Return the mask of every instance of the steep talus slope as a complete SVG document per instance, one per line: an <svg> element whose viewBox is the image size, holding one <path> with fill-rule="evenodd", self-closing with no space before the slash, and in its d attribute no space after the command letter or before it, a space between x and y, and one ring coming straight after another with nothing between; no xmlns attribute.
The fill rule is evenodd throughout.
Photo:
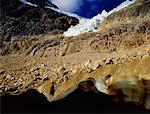
<svg viewBox="0 0 150 114"><path fill-rule="evenodd" d="M16 95L26 91L27 90L32 88L37 90L45 95L49 101L53 101L58 100L64 97L73 91L78 87L79 83L81 88L85 91L98 91L102 92L106 94L113 95L115 99L122 100L126 102L133 102L136 104L140 104L144 105L148 109L150 109L150 85L150 24L150 19L141 17L136 18L126 14L128 10L133 9L136 11L137 7L144 8L149 8L142 4L150 5L149 1L138 0L137 2L123 10L119 11L114 18L122 18L123 13L126 17L134 18L128 22L120 20L117 23L116 19L111 18L113 14L100 26L103 28L96 32L84 34L74 37L65 37L61 35L44 35L26 36L20 39L12 38L8 45L6 42L2 44L5 45L5 48L1 48L1 52L0 61L1 64L0 69L0 93L3 94L9 93L12 95ZM90 87L89 80L95 83L95 88ZM145 17L148 17L150 10L144 10ZM109 24L115 23L110 28Z"/></svg>
<svg viewBox="0 0 150 114"><path fill-rule="evenodd" d="M42 34L53 33L57 34L58 33L62 33L62 32L67 30L71 25L75 25L78 23L78 19L74 18L75 17L70 17L64 14L59 13L50 9L46 9L42 7L36 7L24 4L18 0L1 0L1 4L0 15L1 16L0 23L0 29L1 31L0 36L0 40L3 41L10 41L11 37L19 37L27 35L33 35Z"/></svg>

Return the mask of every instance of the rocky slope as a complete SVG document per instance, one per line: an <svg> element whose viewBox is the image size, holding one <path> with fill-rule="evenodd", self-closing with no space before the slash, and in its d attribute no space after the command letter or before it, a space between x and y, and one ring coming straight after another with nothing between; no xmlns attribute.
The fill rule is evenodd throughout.
<svg viewBox="0 0 150 114"><path fill-rule="evenodd" d="M104 21L101 25L99 29L102 30L102 29L106 30L105 29L110 27L110 28L114 26L124 24L131 23L140 22L144 20L148 20L150 16L150 11L149 13L150 7L149 0L136 0L134 4L129 6L128 7L121 10L115 13L114 13L107 18L108 19Z"/></svg>
<svg viewBox="0 0 150 114"><path fill-rule="evenodd" d="M42 7L36 7L25 4L24 4L18 0L1 0L0 19L0 40L3 41L10 41L11 37L17 37L19 38L26 35L34 35L52 33L56 34L58 33L62 33L62 32L67 30L71 25L75 25L78 23L78 19L74 18L75 17L70 17L64 14L59 13L50 9L46 9Z"/></svg>
<svg viewBox="0 0 150 114"><path fill-rule="evenodd" d="M149 19L150 10L144 10L150 8L150 0L138 0L135 3L127 8L109 16L105 22L101 24L101 29L97 32L92 33L84 34L74 37L65 37L61 34L55 35L50 35L48 34L44 35L26 36L20 39L13 37L12 38L8 46L7 42L2 44L5 45L5 48L1 48L0 64L0 91L1 95L4 94L9 93L12 95L16 95L24 92L29 89L35 89L45 95L49 101L53 101L58 100L64 97L73 91L77 88L81 88L85 91L98 91L114 96L114 100L123 100L126 102L133 102L137 104L141 104L145 106L145 108L150 109L150 39L150 17ZM137 11L141 11L143 8L144 18L138 15L129 15L128 11L133 14ZM94 88L90 83L94 83ZM125 20L129 17L129 21Z"/></svg>

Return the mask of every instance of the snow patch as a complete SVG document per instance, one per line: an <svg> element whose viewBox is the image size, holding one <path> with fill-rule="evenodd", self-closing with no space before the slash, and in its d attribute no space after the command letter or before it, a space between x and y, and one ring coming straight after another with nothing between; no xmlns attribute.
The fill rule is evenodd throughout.
<svg viewBox="0 0 150 114"><path fill-rule="evenodd" d="M134 3L136 0L131 0L133 1L129 0L126 0L126 1L122 3L118 6L112 10L108 13L109 15L122 9Z"/></svg>
<svg viewBox="0 0 150 114"><path fill-rule="evenodd" d="M86 19L76 14L72 13L62 10L51 7L47 6L44 7L50 9L51 9L55 11L60 13L65 14L71 17L74 17L80 20L82 19Z"/></svg>
<svg viewBox="0 0 150 114"><path fill-rule="evenodd" d="M83 18L82 19L78 18L79 20L79 24L75 25L76 26L71 26L65 33L64 31L64 36L70 37L71 36L76 36L80 34L82 34L88 32L93 32L97 31L97 28L101 25L99 24L109 16L107 15L109 15L126 7L134 3L136 0L131 0L133 1L127 0L126 1L122 3L118 6L109 12L107 13L104 9L101 14L99 14L91 19L87 19Z"/></svg>
<svg viewBox="0 0 150 114"><path fill-rule="evenodd" d="M25 0L19 0L23 3L31 6L37 7L39 5L33 4Z"/></svg>
<svg viewBox="0 0 150 114"><path fill-rule="evenodd" d="M79 20L83 19L84 18L76 14L72 13L62 10L51 7L47 6L44 6L44 7L55 11L61 13L65 14L69 16L77 18ZM33 4L31 3L26 0L19 0L23 3L31 6L37 7L39 5Z"/></svg>

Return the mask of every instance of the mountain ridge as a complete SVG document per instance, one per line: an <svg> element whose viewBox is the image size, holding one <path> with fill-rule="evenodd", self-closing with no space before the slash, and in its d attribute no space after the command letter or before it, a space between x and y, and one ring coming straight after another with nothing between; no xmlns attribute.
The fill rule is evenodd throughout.
<svg viewBox="0 0 150 114"><path fill-rule="evenodd" d="M2 4L1 11L1 16L0 25L1 32L0 36L2 40L6 41L10 41L10 39L13 35L14 38L15 36L19 37L27 35L45 34L51 32L58 34L56 33L63 33L63 31L66 31L71 25L75 25L78 23L78 19L77 19L74 17L70 17L64 14L62 14L52 10L53 9L49 9L38 7L36 7L24 4L18 0L2 0L1 3Z"/></svg>

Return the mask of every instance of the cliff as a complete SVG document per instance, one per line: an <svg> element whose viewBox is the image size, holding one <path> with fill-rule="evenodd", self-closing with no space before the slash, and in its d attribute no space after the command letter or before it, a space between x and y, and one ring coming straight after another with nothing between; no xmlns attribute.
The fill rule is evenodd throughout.
<svg viewBox="0 0 150 114"><path fill-rule="evenodd" d="M0 36L0 40L2 41L6 41L6 42L11 40L11 37L15 37L19 38L23 36L27 36L42 34L59 34L64 32L62 31L66 31L71 25L75 25L79 22L77 18L67 16L67 15L54 11L54 10L42 7L37 7L25 4L18 0L1 0L1 4L0 15L1 19L0 20L0 31L1 29Z"/></svg>

